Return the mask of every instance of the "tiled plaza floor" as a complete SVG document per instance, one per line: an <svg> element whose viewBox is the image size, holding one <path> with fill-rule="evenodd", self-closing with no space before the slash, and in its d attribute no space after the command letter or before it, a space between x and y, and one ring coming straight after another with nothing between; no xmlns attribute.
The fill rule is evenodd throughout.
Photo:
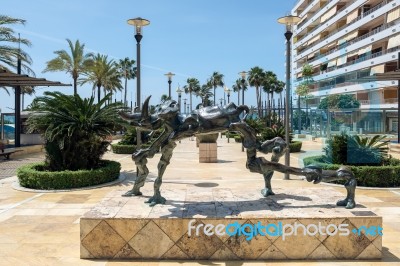
<svg viewBox="0 0 400 266"><path fill-rule="evenodd" d="M135 168L130 156L107 153L105 158L120 161L122 165L122 173L128 177L123 183L112 186L89 190L53 193L37 193L16 191L11 186L16 177L8 177L0 180L0 265L138 265L267 265L271 264L286 265L400 265L400 190L366 190L358 189L356 197L357 202L369 208L377 214L383 216L383 259L378 261L343 261L325 262L317 261L311 262L307 261L247 262L212 262L208 261L196 262L169 261L157 262L138 262L91 260L83 260L79 258L80 246L79 217L101 201L104 196L114 190L129 190L133 183ZM201 183L210 183L221 188L261 189L264 184L262 176L248 172L245 166L246 155L241 150L240 144L232 142L227 144L226 139L218 139L218 163L210 164L198 164L198 152L194 141L184 140L177 147L170 165L164 174L164 183L187 183L188 186ZM288 181L282 180L283 174L275 173L273 181L273 187L277 188L285 186L298 189L326 185L322 184L314 185L296 177ZM0 161L0 173L3 177L15 173L11 169L16 166L24 163L28 160L33 161L43 160L43 154L35 154L23 159L16 158L9 162ZM302 149L308 151L291 155L292 166L298 166L302 161L298 158L321 153L321 143L305 141ZM148 164L150 170L149 181L145 186L152 187L152 181L155 176L160 155L158 154ZM344 187L334 187L338 191L345 193Z"/></svg>

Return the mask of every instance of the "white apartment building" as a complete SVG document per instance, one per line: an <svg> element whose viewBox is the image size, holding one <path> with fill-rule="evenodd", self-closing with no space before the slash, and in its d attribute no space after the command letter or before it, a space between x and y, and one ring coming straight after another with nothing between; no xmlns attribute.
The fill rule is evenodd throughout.
<svg viewBox="0 0 400 266"><path fill-rule="evenodd" d="M363 77L396 70L398 58L400 51L400 0L299 0L292 10L292 14L298 16L302 19L293 30L292 57L292 68L293 92L302 80L302 66L307 63L313 67L313 83L310 93L313 97L308 103L310 107L316 107L321 99L332 94L352 94L361 104L357 120L370 132L395 132L397 128L397 111L392 108L397 108L397 81L362 81Z"/></svg>

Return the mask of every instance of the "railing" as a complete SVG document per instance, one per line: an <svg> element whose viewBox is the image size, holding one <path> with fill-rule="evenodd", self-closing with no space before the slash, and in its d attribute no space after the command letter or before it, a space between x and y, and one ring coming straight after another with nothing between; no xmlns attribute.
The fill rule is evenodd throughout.
<svg viewBox="0 0 400 266"><path fill-rule="evenodd" d="M309 49L313 47L332 36L338 32L360 20L366 16L370 14L371 14L384 6L393 0L385 0L380 3L373 8L362 14L348 23L347 23L341 27L335 30L323 38L321 38L310 45L307 45L306 49ZM308 33L308 35L323 25L335 16L334 16L329 19L323 23L314 28L311 32ZM346 6L336 12L340 12L344 9L348 7Z"/></svg>
<svg viewBox="0 0 400 266"><path fill-rule="evenodd" d="M400 46L396 46L396 47L391 48L383 51L361 57L355 60L351 61L339 66L334 66L327 69L321 72L320 74L322 74L322 72L327 73L331 72L335 70L339 69L352 65L371 59L382 56L386 54L394 52L400 50ZM303 78L300 78L296 79L296 82L300 82L304 79Z"/></svg>
<svg viewBox="0 0 400 266"><path fill-rule="evenodd" d="M385 100L384 98L384 103L387 104L391 104L398 103L398 99L396 98L386 98Z"/></svg>
<svg viewBox="0 0 400 266"><path fill-rule="evenodd" d="M361 105L370 105L370 100L357 100L359 101Z"/></svg>
<svg viewBox="0 0 400 266"><path fill-rule="evenodd" d="M395 25L399 24L400 20L396 20L389 23L384 24L381 26L377 28L372 31L348 41L342 45L323 54L321 54L312 59L307 61L308 64L320 59L321 58L340 50L345 48L356 43L374 35Z"/></svg>

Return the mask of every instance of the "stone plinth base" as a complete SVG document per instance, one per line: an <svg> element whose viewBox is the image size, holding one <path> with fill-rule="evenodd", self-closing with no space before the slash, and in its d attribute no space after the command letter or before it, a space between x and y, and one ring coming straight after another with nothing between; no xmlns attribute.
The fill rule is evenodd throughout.
<svg viewBox="0 0 400 266"><path fill-rule="evenodd" d="M185 189L165 190L163 195L167 197L167 204L150 207L144 203L145 197L122 198L120 195L127 191L117 190L107 195L101 203L80 219L81 258L93 259L172 260L280 260L303 259L311 260L360 259L381 259L382 243L381 229L382 219L361 205L351 211L334 206L334 202L344 197L332 188L276 189L277 195L266 198L260 197L258 193L252 193L228 189L208 188L212 193L212 201L205 195L205 188L188 187ZM150 191L143 191L145 195ZM196 200L203 198L202 202Z"/></svg>
<svg viewBox="0 0 400 266"><path fill-rule="evenodd" d="M217 143L199 143L199 162L202 163L216 163L217 161Z"/></svg>

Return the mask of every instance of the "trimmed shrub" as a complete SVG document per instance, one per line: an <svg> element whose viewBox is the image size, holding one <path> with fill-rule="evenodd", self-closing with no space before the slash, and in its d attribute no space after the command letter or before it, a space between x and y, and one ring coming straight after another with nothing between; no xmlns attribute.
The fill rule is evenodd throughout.
<svg viewBox="0 0 400 266"><path fill-rule="evenodd" d="M120 163L114 161L102 160L99 167L91 170L84 170L70 171L68 170L55 172L53 171L49 171L44 163L36 163L23 166L17 169L17 174L20 185L27 188L48 190L57 189L65 189L85 187L106 183L118 179L121 168Z"/></svg>
<svg viewBox="0 0 400 266"><path fill-rule="evenodd" d="M116 144L111 144L112 149L113 153L120 154L131 154L135 152L136 150L136 146L131 144L132 145L126 145L118 143Z"/></svg>
<svg viewBox="0 0 400 266"><path fill-rule="evenodd" d="M232 132L226 132L226 137L229 138L227 137L231 138L235 138L236 136L240 136L240 134Z"/></svg>
<svg viewBox="0 0 400 266"><path fill-rule="evenodd" d="M300 141L295 141L290 143L289 142L289 147L290 153L299 152L301 151L302 146L302 142Z"/></svg>
<svg viewBox="0 0 400 266"><path fill-rule="evenodd" d="M349 166L353 172L357 180L357 184L360 186L373 187L396 187L400 186L400 160L391 158L385 161L386 162L384 166ZM316 165L321 167L326 170L337 170L342 165L336 164L332 164L328 162L326 156L311 156L303 159L304 165ZM344 182L340 182L336 182L339 183L344 184Z"/></svg>
<svg viewBox="0 0 400 266"><path fill-rule="evenodd" d="M235 141L235 142L240 143L242 142L242 137L239 135L238 135L234 137Z"/></svg>

